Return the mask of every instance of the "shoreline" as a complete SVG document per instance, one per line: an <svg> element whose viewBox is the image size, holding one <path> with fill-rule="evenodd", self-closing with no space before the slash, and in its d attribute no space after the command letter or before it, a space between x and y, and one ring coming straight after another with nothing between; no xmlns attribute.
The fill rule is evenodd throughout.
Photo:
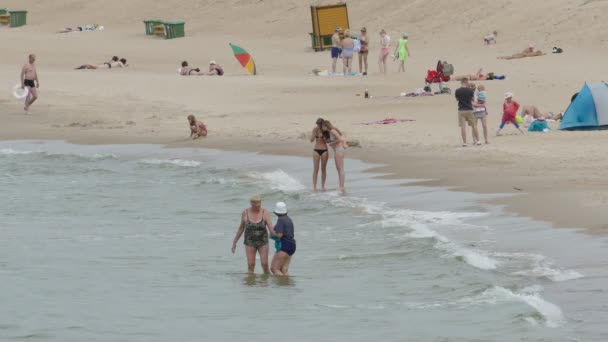
<svg viewBox="0 0 608 342"><path fill-rule="evenodd" d="M592 213L586 211L580 212L580 208L573 205L566 205L570 210L554 210L550 207L534 206L535 202L560 199L571 204L577 204L579 198L584 195L586 189L565 189L561 191L548 191L547 184L534 184L523 182L496 181L485 177L478 177L479 183L466 181L473 179L467 176L476 170L477 165L464 166L461 161L453 161L410 151L389 152L382 147L347 149L347 190L348 188L348 159L360 160L365 163L380 165L363 171L367 173L380 173L379 178L402 180L401 186L418 186L443 187L455 192L471 192L481 194L494 194L501 197L490 200L484 200L479 203L496 205L506 213L545 222L556 228L567 228L577 230L587 234L604 234L608 232L608 226ZM53 134L39 136L35 139L27 138L6 137L0 133L0 140L7 141L61 140L71 144L92 145L140 144L157 144L165 148L205 148L218 150L251 152L263 155L310 157L303 146L307 143L304 139L277 144L261 143L261 139L228 139L206 138L198 140L182 139L176 140L154 137L133 137L91 136L73 136L62 139ZM330 156L328 167L328 184L335 182L334 167ZM579 211L578 215L571 214L574 211ZM598 214L602 215L600 206ZM312 184L306 184L310 189Z"/></svg>

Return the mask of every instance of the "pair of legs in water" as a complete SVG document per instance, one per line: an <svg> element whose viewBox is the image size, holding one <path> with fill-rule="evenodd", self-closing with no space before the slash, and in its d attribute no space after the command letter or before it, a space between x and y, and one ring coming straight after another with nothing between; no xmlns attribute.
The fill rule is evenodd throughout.
<svg viewBox="0 0 608 342"><path fill-rule="evenodd" d="M327 167L329 157L329 153L328 149L315 149L313 152L313 164L314 168L313 173L313 189L316 193L317 189L319 168L321 169L322 187L322 191L326 191ZM337 148L335 151L335 156L334 156L336 168L338 172L339 180L339 190L343 192L345 188L345 177L344 162L345 154L343 148Z"/></svg>

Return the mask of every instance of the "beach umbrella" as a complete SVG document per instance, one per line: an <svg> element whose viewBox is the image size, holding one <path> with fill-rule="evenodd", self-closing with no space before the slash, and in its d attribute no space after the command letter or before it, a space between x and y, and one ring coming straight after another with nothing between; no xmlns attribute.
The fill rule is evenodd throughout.
<svg viewBox="0 0 608 342"><path fill-rule="evenodd" d="M235 56L235 57L244 68L252 75L256 75L257 73L255 63L249 53L240 47L232 44L231 43L229 44L232 49Z"/></svg>

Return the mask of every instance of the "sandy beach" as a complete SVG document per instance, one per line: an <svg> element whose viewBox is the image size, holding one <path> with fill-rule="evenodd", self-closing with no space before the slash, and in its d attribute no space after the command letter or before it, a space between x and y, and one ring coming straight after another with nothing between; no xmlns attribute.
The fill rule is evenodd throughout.
<svg viewBox="0 0 608 342"><path fill-rule="evenodd" d="M372 2L348 1L351 28L367 27L371 38L370 73L368 77L316 77L311 74L312 68L329 69L329 51L315 53L310 47L310 12L308 2L275 0L251 3L237 0L219 2L184 0L152 6L141 0L126 2L111 0L96 3L65 0L42 2L8 0L2 6L28 9L28 25L20 28L0 27L2 55L0 67L1 140L37 140L56 139L85 144L156 143L171 146L204 147L309 156L312 146L306 139L318 116L330 120L361 147L348 149L347 157L387 165L381 169L392 177L426 179L425 184L450 187L458 191L516 194L497 201L515 213L552 223L558 227L585 228L588 233L605 233L608 229L605 210L608 204L608 181L605 176L608 135L606 131L562 132L551 122L551 133L518 135L510 126L501 138L493 134L500 121L503 93L510 90L521 105L535 105L543 111L563 112L584 83L602 81L607 42L600 27L603 21L599 13L608 10L608 2L558 0L546 3L523 1L498 1L481 6L478 2L466 1L456 10L443 10L449 1L419 2L394 8L394 2L386 0ZM487 81L491 145L461 148L454 96L401 98L397 95L423 87L427 69L433 69L439 58L454 64L457 74L472 73L482 67L484 71L508 75L505 81ZM397 63L390 62L388 76L377 73L378 33L383 27L396 40L401 31L409 32L411 57L406 64L406 73L397 74ZM39 99L32 107L32 115L24 115L22 105L9 94L29 53L36 53L41 86ZM154 17L186 20L186 38L169 40L145 36L142 20ZM225 68L226 77L180 77L176 71L183 59L203 69L213 59ZM554 45L564 48L564 54L508 61L496 59L522 50L531 42L547 53ZM234 58L228 45L231 41L252 53L260 75L250 78ZM118 70L72 70L80 64L105 62L113 55L127 58L131 66ZM209 138L189 141L186 115L194 113L209 127ZM97 23L105 26L105 31L55 34L59 28ZM391 125L363 125L359 124L387 118L415 120ZM497 45L483 46L482 37L494 30L500 31ZM361 95L366 87L375 98L365 100Z"/></svg>

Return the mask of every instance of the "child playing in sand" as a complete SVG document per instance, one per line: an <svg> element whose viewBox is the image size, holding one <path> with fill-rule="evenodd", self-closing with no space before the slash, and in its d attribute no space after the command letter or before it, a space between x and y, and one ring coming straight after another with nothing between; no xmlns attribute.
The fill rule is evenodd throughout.
<svg viewBox="0 0 608 342"><path fill-rule="evenodd" d="M505 93L505 101L503 105L503 115L501 123L497 132L497 137L504 127L506 123L511 123L519 130L521 134L525 133L520 129L519 125L516 120L516 116L520 106L517 102L512 99L514 95L510 92Z"/></svg>
<svg viewBox="0 0 608 342"><path fill-rule="evenodd" d="M190 137L192 137L192 139L196 139L200 137L206 137L208 133L207 129L205 125L205 124L200 121L196 120L195 116L194 115L190 115L187 117L191 131Z"/></svg>

